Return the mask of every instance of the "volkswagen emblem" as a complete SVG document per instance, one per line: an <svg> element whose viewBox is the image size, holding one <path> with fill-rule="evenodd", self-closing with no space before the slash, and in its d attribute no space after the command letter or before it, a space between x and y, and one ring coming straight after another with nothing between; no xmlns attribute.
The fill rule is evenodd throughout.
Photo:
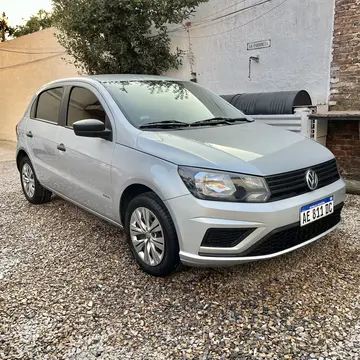
<svg viewBox="0 0 360 360"><path fill-rule="evenodd" d="M319 180L318 176L314 170L308 170L306 173L306 181L309 188L309 189L313 191L314 190L318 187Z"/></svg>

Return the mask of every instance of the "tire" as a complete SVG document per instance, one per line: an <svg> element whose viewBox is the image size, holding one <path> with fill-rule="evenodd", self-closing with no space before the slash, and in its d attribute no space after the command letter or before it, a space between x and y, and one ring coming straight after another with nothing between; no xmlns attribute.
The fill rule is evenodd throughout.
<svg viewBox="0 0 360 360"><path fill-rule="evenodd" d="M165 277L181 268L181 264L179 256L179 247L178 240L174 224L170 215L162 201L152 191L136 196L129 204L125 216L124 228L129 245L136 260L142 270L151 275L159 277ZM141 226L138 221L134 222L134 218L138 219L145 228L146 226L145 222L146 210L150 212L148 214L149 222L154 227L154 231L146 231L147 235L138 232L134 230L136 228L140 230ZM149 254L146 258L146 249L150 249ZM135 247L134 240L138 245L138 251ZM157 219L160 227L155 225ZM159 247L163 242L163 250ZM143 245L140 243L144 237ZM154 257L156 253L160 257ZM152 265L148 262L153 260Z"/></svg>
<svg viewBox="0 0 360 360"><path fill-rule="evenodd" d="M27 200L31 203L36 205L45 203L51 200L52 193L46 189L38 182L34 169L30 160L28 157L24 157L21 161L20 166L20 179L23 192ZM30 192L29 187L30 187L33 189ZM30 184L28 188L27 185Z"/></svg>

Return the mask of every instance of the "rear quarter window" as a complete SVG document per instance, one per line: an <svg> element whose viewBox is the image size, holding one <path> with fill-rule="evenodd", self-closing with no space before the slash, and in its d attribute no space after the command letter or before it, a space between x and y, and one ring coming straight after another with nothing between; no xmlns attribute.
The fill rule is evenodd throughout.
<svg viewBox="0 0 360 360"><path fill-rule="evenodd" d="M61 102L64 90L61 86L57 88L50 89L41 93L38 98L34 103L35 105L37 102L36 113L36 118L41 120L45 120L54 123L58 123Z"/></svg>
<svg viewBox="0 0 360 360"><path fill-rule="evenodd" d="M36 112L37 102L37 98L36 98L33 103L31 107L30 114L30 116L33 120L36 116Z"/></svg>

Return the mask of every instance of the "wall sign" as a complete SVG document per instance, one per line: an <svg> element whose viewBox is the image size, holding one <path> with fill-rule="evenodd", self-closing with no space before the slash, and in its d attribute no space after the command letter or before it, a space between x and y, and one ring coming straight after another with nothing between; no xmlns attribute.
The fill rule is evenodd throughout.
<svg viewBox="0 0 360 360"><path fill-rule="evenodd" d="M271 40L262 40L264 41L260 41L249 43L247 45L247 50L254 50L258 49L271 47Z"/></svg>

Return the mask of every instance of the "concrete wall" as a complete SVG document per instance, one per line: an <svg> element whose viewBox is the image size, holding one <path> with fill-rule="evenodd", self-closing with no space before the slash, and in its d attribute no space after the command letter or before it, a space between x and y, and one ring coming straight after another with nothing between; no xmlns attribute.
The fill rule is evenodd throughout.
<svg viewBox="0 0 360 360"><path fill-rule="evenodd" d="M314 104L327 103L329 89L334 0L273 0L240 13L209 23L203 22L249 6L264 0L210 0L209 3L201 5L192 21L190 31L198 82L221 94L304 89L310 92ZM172 47L189 50L189 43L185 30L172 33ZM247 43L271 38L271 48L247 51ZM186 56L183 65L179 71L170 71L168 74L190 80L190 67ZM249 67L249 56L260 55L260 64L252 63L252 79L248 79ZM237 6L229 7L237 3Z"/></svg>
<svg viewBox="0 0 360 360"><path fill-rule="evenodd" d="M73 76L77 74L76 69L64 59L64 50L58 43L54 35L55 29L51 28L7 42L0 44L0 140L16 140L15 127L22 116L32 97L39 87L50 81L69 76Z"/></svg>

